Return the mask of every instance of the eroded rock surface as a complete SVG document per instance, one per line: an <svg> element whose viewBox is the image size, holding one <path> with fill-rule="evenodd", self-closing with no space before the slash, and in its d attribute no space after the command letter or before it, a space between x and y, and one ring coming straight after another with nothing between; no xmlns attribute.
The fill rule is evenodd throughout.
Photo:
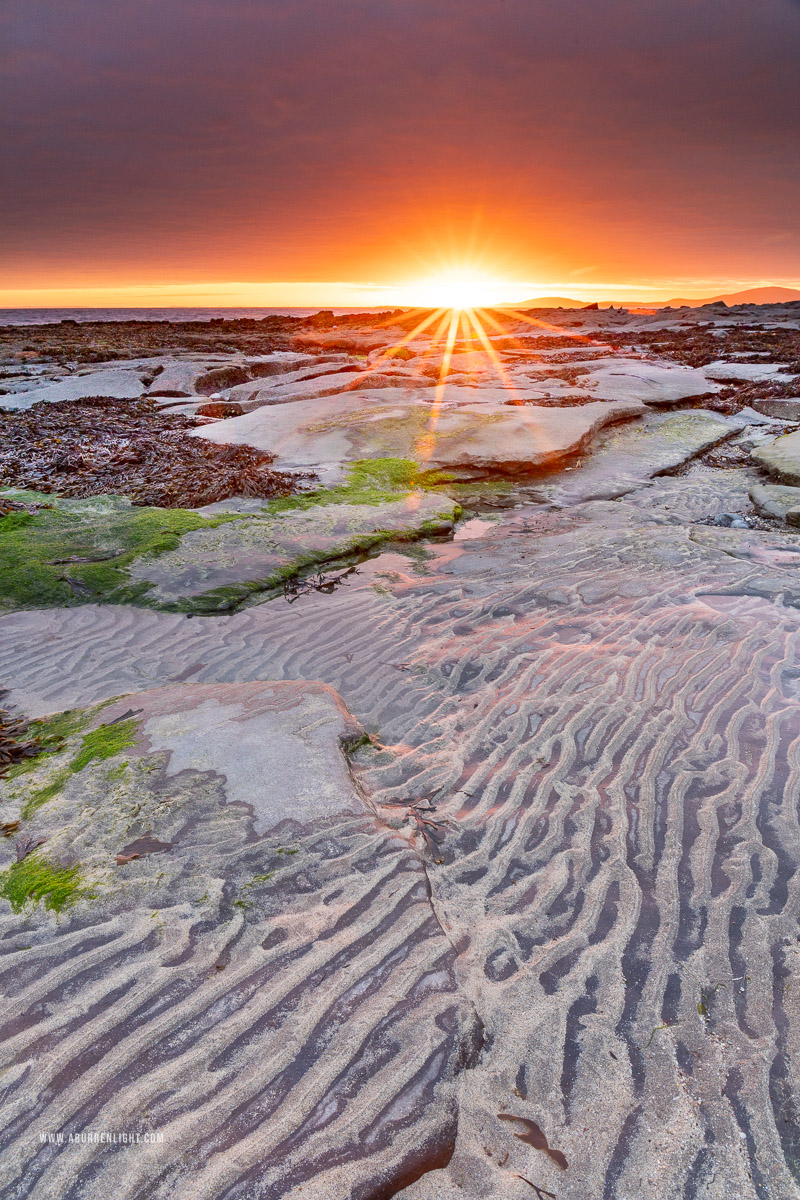
<svg viewBox="0 0 800 1200"><path fill-rule="evenodd" d="M458 1085L458 1134L450 1166L406 1189L410 1198L457 1194L460 1178L475 1196L519 1196L517 1171L560 1196L633 1196L658 1171L664 1196L680 1195L688 1180L715 1176L719 1193L756 1197L755 1170L775 1197L793 1197L792 1076L799 1029L784 990L800 967L795 953L800 849L790 798L796 795L798 609L800 553L773 554L771 534L701 527L703 542L664 520L653 499L644 509L619 502L513 516L496 533L442 555L427 577L376 575L352 593L309 599L301 610L264 606L224 621L105 609L5 617L3 670L16 681L15 699L32 711L120 691L134 677L145 687L187 673L197 680L315 672L345 696L349 708L376 729L379 746L358 751L360 779L386 824L396 819L424 857L439 918L459 951L453 965L459 996L470 1001L486 1028L487 1048ZM534 1121L568 1161L568 1170L519 1140L501 1112ZM336 1166L319 1158L317 1186L333 1197L349 1195ZM384 1176L385 1149L363 1141L354 1155L368 1158L375 1192ZM268 1123L244 1145L271 1155L276 1126ZM430 1043L410 1030L408 1050L422 1070ZM746 560L720 543L747 538ZM63 673L64 655L93 667ZM422 1112L411 1118L423 1143L427 1126ZM323 1085L311 1065L304 1087ZM292 903L288 882L274 903ZM341 1149L344 1125L329 1131Z"/></svg>
<svg viewBox="0 0 800 1200"><path fill-rule="evenodd" d="M71 714L77 730L63 749L9 784L3 812L19 812L38 847L14 867L11 843L3 843L3 882L30 863L79 863L73 900L56 917L44 907L4 914L1 922L4 1070L2 1194L67 1198L88 1196L283 1196L324 1172L327 1196L374 1195L378 1177L386 1195L428 1167L447 1163L456 1134L455 1082L481 1050L481 1026L454 986L455 946L441 926L429 900L426 868L408 840L375 816L374 805L351 777L342 746L363 732L334 692L324 684L282 683L174 686L123 698L97 712ZM149 1145L42 1144L36 1131L139 1130L158 1126L164 1141ZM36 798L59 771L70 773L58 795L40 803ZM118 742L114 752L80 765L100 737Z"/></svg>
<svg viewBox="0 0 800 1200"><path fill-rule="evenodd" d="M197 435L218 443L247 444L257 448L268 444L282 466L318 469L355 460L389 455L423 461L435 467L518 474L558 463L587 445L592 436L606 425L640 416L645 407L636 401L600 402L563 409L474 402L460 403L446 400L432 409L430 392L419 397L407 392L367 391L265 407L196 431Z"/></svg>
<svg viewBox="0 0 800 1200"><path fill-rule="evenodd" d="M449 492L483 511L447 541L390 546L339 587L205 617L117 604L32 608L0 616L0 677L20 711L37 716L79 709L38 728L48 752L0 782L0 986L5 987L1 1180L5 1195L36 1200L270 1200L305 1194L330 1200L518 1200L538 1192L562 1200L796 1200L800 1194L799 1019L792 997L800 983L800 534L788 530L760 454L785 441L757 405L788 397L800 308L772 307L652 313L577 312L515 322L495 343L504 374L466 342L449 357L414 336L393 356L403 328L310 328L271 352L312 358L279 374L257 374L258 348L184 362L189 412L212 385L253 410L205 427L212 441L259 437L290 466L319 465L322 482L291 518L239 497L187 522L149 563L183 599L301 553L387 525L413 495L419 523ZM148 1145L40 1142L38 1133L127 1129L164 1135ZM75 581L100 568L47 553ZM110 519L126 502L95 502Z"/></svg>
<svg viewBox="0 0 800 1200"><path fill-rule="evenodd" d="M304 564L325 563L380 544L396 536L410 538L426 533L440 536L452 533L459 508L446 495L410 492L404 496L374 504L329 504L316 506L308 510L290 510L275 516L262 515L186 534L175 549L159 555L138 557L128 570L129 579L149 582L148 598L157 604L194 600L200 610L228 606L247 597L249 591L255 593L278 585ZM222 510L229 506L221 504L211 508Z"/></svg>

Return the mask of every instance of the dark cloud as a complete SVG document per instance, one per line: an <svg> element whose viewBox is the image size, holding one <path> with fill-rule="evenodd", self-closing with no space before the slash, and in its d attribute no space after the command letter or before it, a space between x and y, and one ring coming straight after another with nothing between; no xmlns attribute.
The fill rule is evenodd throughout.
<svg viewBox="0 0 800 1200"><path fill-rule="evenodd" d="M365 278L397 273L417 244L458 237L479 217L482 234L525 274L597 263L618 273L800 277L798 134L800 130L800 4L793 0L499 0L161 0L11 0L0 16L3 171L0 252L17 287L30 277L171 276L217 278Z"/></svg>

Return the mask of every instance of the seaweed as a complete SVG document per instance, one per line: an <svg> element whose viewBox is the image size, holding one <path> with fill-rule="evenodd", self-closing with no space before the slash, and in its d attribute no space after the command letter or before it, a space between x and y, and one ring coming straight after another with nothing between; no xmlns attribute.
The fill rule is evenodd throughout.
<svg viewBox="0 0 800 1200"><path fill-rule="evenodd" d="M80 869L77 865L64 865L52 862L38 853L32 852L0 874L0 895L8 900L15 912L20 912L28 901L35 903L43 902L46 908L59 912L82 897L93 898L95 893L83 887Z"/></svg>
<svg viewBox="0 0 800 1200"><path fill-rule="evenodd" d="M339 572L322 572L303 578L294 577L284 581L284 596L288 602L292 603L304 594L308 594L314 591L321 593L330 594L338 587L346 583L350 575L358 573L358 568L352 565Z"/></svg>
<svg viewBox="0 0 800 1200"><path fill-rule="evenodd" d="M537 1123L529 1119L506 1113L497 1113L498 1119L509 1122L515 1122L523 1127L521 1132L515 1132L514 1136L519 1140L537 1149L544 1151L561 1170L567 1170L567 1160L563 1153L555 1148L550 1146L546 1135Z"/></svg>
<svg viewBox="0 0 800 1200"><path fill-rule="evenodd" d="M0 607L13 608L63 606L99 601L116 603L142 601L150 586L146 580L132 584L125 569L136 557L161 554L176 547L183 534L239 518L227 514L209 519L182 509L135 507L119 496L105 496L89 501L59 501L56 506L36 513L14 512L0 518Z"/></svg>
<svg viewBox="0 0 800 1200"><path fill-rule="evenodd" d="M0 411L0 484L83 498L114 492L130 497L136 504L172 508L192 508L220 501L235 495L268 498L296 491L299 479L313 478L273 470L274 456L246 445L223 445L186 435L204 421L187 415L163 413L151 397L122 402L103 397L88 397L59 404L40 402L23 411Z"/></svg>
<svg viewBox="0 0 800 1200"><path fill-rule="evenodd" d="M346 481L342 484L309 492L279 497L271 501L266 507L266 511L276 514L294 510L306 510L318 505L337 504L361 504L374 505L393 500L414 490L436 490L452 481L452 475L443 471L425 469L413 460L396 457L355 460L348 468Z"/></svg>
<svg viewBox="0 0 800 1200"><path fill-rule="evenodd" d="M138 723L134 717L99 725L84 736L76 754L46 786L32 793L24 803L21 814L27 820L37 809L60 793L73 775L78 773L91 763L114 757L135 743Z"/></svg>
<svg viewBox="0 0 800 1200"><path fill-rule="evenodd" d="M0 777L9 776L24 769L44 749L38 739L30 736L31 728L28 722L11 714L7 710L0 708Z"/></svg>

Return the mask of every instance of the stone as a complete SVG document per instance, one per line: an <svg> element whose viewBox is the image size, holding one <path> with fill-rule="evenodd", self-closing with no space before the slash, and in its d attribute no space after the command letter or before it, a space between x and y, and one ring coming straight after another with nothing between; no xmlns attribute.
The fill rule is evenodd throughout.
<svg viewBox="0 0 800 1200"><path fill-rule="evenodd" d="M800 487L785 486L772 484L754 484L751 488L749 494L756 511L762 516L784 521L791 525L800 525Z"/></svg>
<svg viewBox="0 0 800 1200"><path fill-rule="evenodd" d="M196 381L204 371L208 370L212 364L208 362L180 360L173 360L160 364L164 368L155 377L147 390L147 394L154 397L166 396L175 398L192 396L196 394Z"/></svg>
<svg viewBox="0 0 800 1200"><path fill-rule="evenodd" d="M782 436L758 446L750 452L752 460L779 480L789 484L800 484L800 430Z"/></svg>
<svg viewBox="0 0 800 1200"><path fill-rule="evenodd" d="M428 388L416 393L402 388L372 393L345 394L267 407L192 432L220 444L248 444L274 452L281 468L337 470L342 464L360 459L393 456L424 462L432 467L455 468L477 474L521 474L559 463L588 445L594 435L606 425L640 416L646 409L639 401L599 402L573 408L513 407L503 403L449 402L433 407Z"/></svg>
<svg viewBox="0 0 800 1200"><path fill-rule="evenodd" d="M758 412L768 416L789 422L800 421L800 396L796 397L754 399L751 406Z"/></svg>
<svg viewBox="0 0 800 1200"><path fill-rule="evenodd" d="M646 361L622 358L612 360L603 365L592 367L588 375L580 376L580 386L589 388L596 399L617 400L634 400L657 406L671 406L686 400L708 397L720 390L718 385L710 382L701 369L671 365L665 366Z"/></svg>
<svg viewBox="0 0 800 1200"><path fill-rule="evenodd" d="M726 512L718 514L711 519L710 523L716 526L722 527L742 529L747 529L752 528L747 518L737 514Z"/></svg>

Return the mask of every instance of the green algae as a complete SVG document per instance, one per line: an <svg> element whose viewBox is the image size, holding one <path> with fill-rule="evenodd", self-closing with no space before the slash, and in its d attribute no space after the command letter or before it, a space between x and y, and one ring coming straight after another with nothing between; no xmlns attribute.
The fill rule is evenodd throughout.
<svg viewBox="0 0 800 1200"><path fill-rule="evenodd" d="M163 608L195 615L233 612L249 599L258 594L274 592L306 571L336 561L346 561L350 558L360 556L400 535L395 531L377 531L368 535L357 535L347 540L335 551L318 551L302 555L274 570L266 577L218 587L193 597L185 598L170 604L163 604Z"/></svg>
<svg viewBox="0 0 800 1200"><path fill-rule="evenodd" d="M265 511L276 515L295 510L306 510L318 505L339 504L360 504L375 505L394 500L416 490L435 490L449 482L452 476L446 472L422 469L417 462L409 459L388 457L356 460L348 467L346 480L343 484L300 495L280 497L272 501L265 507Z"/></svg>
<svg viewBox="0 0 800 1200"><path fill-rule="evenodd" d="M147 581L130 582L126 569L134 559L144 555L154 556L176 548L183 534L241 518L227 513L210 519L186 510L136 507L122 497L106 496L85 500L67 500L32 492L5 490L2 495L25 502L52 505L37 512L11 512L0 518L0 608L10 609L73 605L91 602L146 603L145 595L152 585Z"/></svg>
<svg viewBox="0 0 800 1200"><path fill-rule="evenodd" d="M126 720L99 726L85 735L75 755L50 782L30 795L22 806L21 815L22 819L29 819L37 809L60 793L73 775L77 774L94 761L100 761L117 756L125 749L135 743L138 723L134 717ZM83 714L83 725L91 718L90 714ZM70 714L61 714L64 718Z"/></svg>
<svg viewBox="0 0 800 1200"><path fill-rule="evenodd" d="M441 535L449 531L451 522L460 516L460 506L451 504L449 510L438 519L426 519L411 529L378 529L369 533L350 535L337 548L316 551L300 555L270 572L266 577L220 586L195 596L160 605L164 610L181 612L199 616L234 612L256 595L273 593L310 570L335 563L347 565L351 561L361 561L372 552L389 543L414 542L421 538ZM389 498L395 501L398 497L395 493Z"/></svg>
<svg viewBox="0 0 800 1200"><path fill-rule="evenodd" d="M20 912L29 900L35 904L43 902L46 908L58 912L77 901L81 897L92 898L95 894L84 887L80 870L77 865L65 866L52 862L38 852L33 852L0 874L0 895L8 900L15 912Z"/></svg>
<svg viewBox="0 0 800 1200"><path fill-rule="evenodd" d="M79 752L70 765L71 774L82 770L93 761L101 761L119 754L124 749L135 744L138 721L134 718L103 725L85 735Z"/></svg>
<svg viewBox="0 0 800 1200"><path fill-rule="evenodd" d="M348 757L353 755L360 749L366 746L373 744L372 736L365 732L360 735L353 735L342 740L342 748L344 752Z"/></svg>
<svg viewBox="0 0 800 1200"><path fill-rule="evenodd" d="M43 805L60 793L71 777L71 773L68 769L59 773L48 785L33 792L24 803L21 810L22 819L27 820Z"/></svg>

